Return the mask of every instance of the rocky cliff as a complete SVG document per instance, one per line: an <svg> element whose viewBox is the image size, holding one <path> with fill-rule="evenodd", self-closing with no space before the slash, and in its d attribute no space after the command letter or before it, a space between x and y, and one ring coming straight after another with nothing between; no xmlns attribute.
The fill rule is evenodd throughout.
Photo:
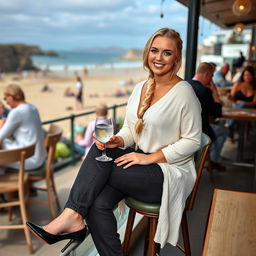
<svg viewBox="0 0 256 256"><path fill-rule="evenodd" d="M0 72L14 72L18 70L36 70L36 67L34 67L32 62L30 58L31 55L39 55L58 56L56 55L58 54L53 51L43 51L37 46L32 46L21 44L7 44L3 45L0 45Z"/></svg>
<svg viewBox="0 0 256 256"><path fill-rule="evenodd" d="M120 57L120 59L132 61L142 60L142 55L143 51L140 49L131 49L127 51L124 55Z"/></svg>

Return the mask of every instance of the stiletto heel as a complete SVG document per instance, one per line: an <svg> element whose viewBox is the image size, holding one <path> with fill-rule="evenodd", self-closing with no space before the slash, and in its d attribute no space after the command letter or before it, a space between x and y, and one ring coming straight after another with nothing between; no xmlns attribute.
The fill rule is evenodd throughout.
<svg viewBox="0 0 256 256"><path fill-rule="evenodd" d="M80 241L75 240L71 239L65 246L61 251L61 254L58 256L66 256L70 255L70 253L78 247L82 242Z"/></svg>
<svg viewBox="0 0 256 256"><path fill-rule="evenodd" d="M26 223L30 230L35 235L41 240L49 244L53 244L60 241L67 239L69 239L80 242L80 243L85 239L87 231L87 229L86 227L83 229L75 232L69 233L60 234L54 235L45 231L42 227L37 225L30 222L28 222Z"/></svg>

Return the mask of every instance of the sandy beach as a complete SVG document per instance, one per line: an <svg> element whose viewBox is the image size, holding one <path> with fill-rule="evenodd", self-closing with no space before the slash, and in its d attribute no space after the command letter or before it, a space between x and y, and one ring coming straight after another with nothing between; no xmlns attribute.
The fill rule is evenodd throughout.
<svg viewBox="0 0 256 256"><path fill-rule="evenodd" d="M119 89L124 92L131 91L136 83L146 78L147 74L143 68L124 68L106 69L98 67L97 69L89 70L88 75L85 76L82 71L73 71L69 70L68 72L60 71L51 71L46 74L41 72L36 73L31 72L20 75L13 73L4 75L3 79L0 80L0 97L3 98L3 93L4 89L8 84L13 83L20 85L23 89L25 93L27 101L37 106L42 121L46 121L71 115L86 112L93 110L99 102L105 102L109 106L116 104L126 103L128 99L128 95L121 97L114 96ZM76 109L74 97L65 97L64 92L67 87L70 87L74 92L76 83L76 73L81 76L84 83L84 93L83 97L84 103L84 108L80 110ZM75 123L84 126L96 116L91 115L89 116L81 117L76 119ZM63 128L65 137L70 135L70 121L62 121L58 124ZM118 118L124 115L125 108L120 108L117 113ZM51 91L43 92L40 89L47 83ZM132 80L134 84L128 84Z"/></svg>

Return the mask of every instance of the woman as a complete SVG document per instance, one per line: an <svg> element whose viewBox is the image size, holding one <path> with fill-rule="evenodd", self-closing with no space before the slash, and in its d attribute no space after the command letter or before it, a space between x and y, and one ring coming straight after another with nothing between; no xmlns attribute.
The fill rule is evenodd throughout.
<svg viewBox="0 0 256 256"><path fill-rule="evenodd" d="M245 107L256 106L256 93L255 95L256 87L255 73L252 66L249 66L245 67L237 83L234 84L230 94L231 98L234 102L234 107L237 108Z"/></svg>
<svg viewBox="0 0 256 256"><path fill-rule="evenodd" d="M40 117L37 108L33 105L26 102L24 93L21 87L15 84L11 84L6 87L4 94L4 98L6 102L12 109L8 115L3 126L0 130L0 146L4 149L14 149L30 145L36 142L35 153L32 157L28 158L25 162L25 170L32 170L40 167L44 163L46 156L46 150L44 147L44 133L42 128L41 123ZM21 163L18 162L9 164L7 166L18 170Z"/></svg>
<svg viewBox="0 0 256 256"><path fill-rule="evenodd" d="M167 242L176 245L179 233L179 227L186 199L192 190L196 176L193 158L194 152L199 149L201 141L201 112L200 105L190 85L177 76L181 63L182 43L179 33L169 28L162 28L154 33L149 39L144 49L143 58L144 65L149 71L148 80L138 83L129 99L124 124L119 133L110 138L109 142L105 145L95 139L95 143L90 150L81 167L72 189L65 209L60 216L42 228L33 224L28 223L32 231L47 242L47 237L58 234L66 233L77 234L77 231L83 232L85 219L99 254L103 256L118 256L123 255L115 218L113 212L115 205L127 195L143 201L153 203L161 203L159 221L155 239L163 247ZM95 159L106 146L108 156L114 158L113 162L98 163ZM62 235L54 236L57 241ZM131 148L135 143L135 149Z"/></svg>
<svg viewBox="0 0 256 256"><path fill-rule="evenodd" d="M232 107L235 108L246 108L255 107L256 105L256 82L254 68L251 66L247 66L243 70L239 79L237 83L234 84L230 93L230 98L231 98L233 102ZM230 143L234 143L234 128L235 120L231 119L226 123L228 123L229 131L229 141Z"/></svg>

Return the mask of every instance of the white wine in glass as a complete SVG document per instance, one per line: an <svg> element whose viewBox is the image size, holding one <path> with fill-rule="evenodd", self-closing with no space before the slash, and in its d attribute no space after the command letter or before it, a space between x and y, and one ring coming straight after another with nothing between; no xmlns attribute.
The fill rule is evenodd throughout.
<svg viewBox="0 0 256 256"><path fill-rule="evenodd" d="M97 117L95 123L95 133L97 140L98 140L103 143L107 143L109 140L113 135L113 123L111 118L107 118ZM106 150L105 148L102 152L102 155L98 157L96 157L96 160L104 162L112 161L113 160L112 158L107 156L106 154Z"/></svg>

